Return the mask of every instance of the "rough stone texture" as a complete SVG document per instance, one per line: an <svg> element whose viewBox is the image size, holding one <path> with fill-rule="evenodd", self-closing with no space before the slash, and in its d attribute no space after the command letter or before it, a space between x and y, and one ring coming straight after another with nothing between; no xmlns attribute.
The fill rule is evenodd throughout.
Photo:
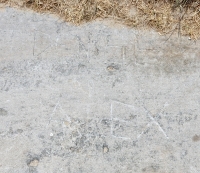
<svg viewBox="0 0 200 173"><path fill-rule="evenodd" d="M152 31L139 31L119 26L110 26L104 22L99 21L78 27L65 23L50 15L41 15L26 11L18 11L8 8L0 10L0 173L124 173L154 173L200 173L200 70L200 42L174 36L169 39Z"/></svg>

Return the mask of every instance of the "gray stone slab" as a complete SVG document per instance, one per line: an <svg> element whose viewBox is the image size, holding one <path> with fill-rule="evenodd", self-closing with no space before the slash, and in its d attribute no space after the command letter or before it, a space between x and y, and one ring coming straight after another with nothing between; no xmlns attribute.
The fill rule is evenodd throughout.
<svg viewBox="0 0 200 173"><path fill-rule="evenodd" d="M9 8L0 11L0 173L85 173L89 172L100 173L144 173L196 173L200 172L200 73L199 69L200 65L200 42L174 36L162 36L152 31L137 30L120 26L111 26L108 22L98 21L80 26L73 26L62 21L51 15L41 15L28 11L19 11Z"/></svg>

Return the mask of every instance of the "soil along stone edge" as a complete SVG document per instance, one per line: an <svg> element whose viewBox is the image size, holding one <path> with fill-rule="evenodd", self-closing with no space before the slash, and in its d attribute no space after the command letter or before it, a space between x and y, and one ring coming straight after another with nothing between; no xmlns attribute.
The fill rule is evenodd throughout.
<svg viewBox="0 0 200 173"><path fill-rule="evenodd" d="M31 9L40 12L47 12L56 14L67 21L75 24L79 24L94 20L98 18L109 18L113 19L118 22L122 23L131 27L149 27L154 29L162 34L172 33L177 32L181 35L186 35L194 39L198 39L200 35L200 4L199 0L136 0L125 0L121 1L117 0L56 0L0 0L0 3L8 5L13 7L14 6Z"/></svg>

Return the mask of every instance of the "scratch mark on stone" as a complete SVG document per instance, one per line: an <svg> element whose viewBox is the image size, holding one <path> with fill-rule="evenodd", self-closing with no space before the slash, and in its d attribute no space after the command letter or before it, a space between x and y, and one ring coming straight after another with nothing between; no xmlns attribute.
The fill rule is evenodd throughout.
<svg viewBox="0 0 200 173"><path fill-rule="evenodd" d="M153 123L157 125L159 129L168 140L169 138L163 129L160 125L153 117L149 111L147 110L145 106L144 107L144 108L148 116L151 120Z"/></svg>
<svg viewBox="0 0 200 173"><path fill-rule="evenodd" d="M113 100L112 101L112 102L120 104L131 108L135 110L136 108L132 105L131 105L121 102Z"/></svg>
<svg viewBox="0 0 200 173"><path fill-rule="evenodd" d="M159 128L159 129L168 140L169 138L163 129L158 122L154 120L154 122Z"/></svg>
<svg viewBox="0 0 200 173"><path fill-rule="evenodd" d="M53 110L52 114L55 112L59 104L59 101L58 101Z"/></svg>
<svg viewBox="0 0 200 173"><path fill-rule="evenodd" d="M36 55L38 56L45 52L46 50L52 46L53 45L50 45L48 46L42 51L38 54Z"/></svg>
<svg viewBox="0 0 200 173"><path fill-rule="evenodd" d="M124 46L122 46L122 55L123 61L125 59L126 55L126 47Z"/></svg>
<svg viewBox="0 0 200 173"><path fill-rule="evenodd" d="M56 48L57 48L59 39L58 36L55 43Z"/></svg>
<svg viewBox="0 0 200 173"><path fill-rule="evenodd" d="M35 29L34 32L34 37L33 50L33 56L35 56L35 42L36 40L35 35L36 37L35 33Z"/></svg>
<svg viewBox="0 0 200 173"><path fill-rule="evenodd" d="M149 123L148 123L145 128L137 137L137 139L140 139L141 137L147 129L148 128L153 124Z"/></svg>
<svg viewBox="0 0 200 173"><path fill-rule="evenodd" d="M118 136L112 135L112 137L125 140L131 140L131 138Z"/></svg>
<svg viewBox="0 0 200 173"><path fill-rule="evenodd" d="M7 82L7 80L5 80L4 84L1 89L2 89L2 90L6 88Z"/></svg>
<svg viewBox="0 0 200 173"><path fill-rule="evenodd" d="M113 120L122 122L127 123L128 123L128 121L118 118L113 118Z"/></svg>
<svg viewBox="0 0 200 173"><path fill-rule="evenodd" d="M50 116L49 122L48 126L52 120L52 116L55 112L59 104L59 101L58 101L53 110Z"/></svg>
<svg viewBox="0 0 200 173"><path fill-rule="evenodd" d="M110 45L110 46L107 47L119 48L121 47L119 46Z"/></svg>
<svg viewBox="0 0 200 173"><path fill-rule="evenodd" d="M94 82L92 80L88 82L89 93L88 91L89 98L93 97L92 96L92 92L94 91L93 87L94 89Z"/></svg>
<svg viewBox="0 0 200 173"><path fill-rule="evenodd" d="M67 121L69 121L71 124L71 119L66 113L62 114L66 117ZM65 112L60 104L59 105L60 109L64 112Z"/></svg>
<svg viewBox="0 0 200 173"><path fill-rule="evenodd" d="M80 137L81 139L82 135L79 130L78 128L76 129L79 135L78 137Z"/></svg>
<svg viewBox="0 0 200 173"><path fill-rule="evenodd" d="M111 127L110 132L112 136L113 134L113 104L111 102L111 108L110 112L111 118Z"/></svg>
<svg viewBox="0 0 200 173"><path fill-rule="evenodd" d="M113 120L117 119L118 118L113 118L113 105L111 102L111 108L110 112L111 116L111 124L110 128L111 126L110 130L111 136L115 138L126 140L131 140L131 138L127 137L117 136L113 134ZM121 120L120 119L120 121L121 121ZM125 122L126 122L126 121L125 120Z"/></svg>

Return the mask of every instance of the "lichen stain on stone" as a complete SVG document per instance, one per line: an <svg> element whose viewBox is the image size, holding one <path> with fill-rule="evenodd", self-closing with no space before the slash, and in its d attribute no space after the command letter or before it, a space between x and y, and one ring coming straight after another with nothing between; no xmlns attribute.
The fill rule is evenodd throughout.
<svg viewBox="0 0 200 173"><path fill-rule="evenodd" d="M200 135L194 135L192 138L193 142L197 142L200 141Z"/></svg>
<svg viewBox="0 0 200 173"><path fill-rule="evenodd" d="M8 115L8 111L2 108L0 108L0 116L7 116Z"/></svg>

